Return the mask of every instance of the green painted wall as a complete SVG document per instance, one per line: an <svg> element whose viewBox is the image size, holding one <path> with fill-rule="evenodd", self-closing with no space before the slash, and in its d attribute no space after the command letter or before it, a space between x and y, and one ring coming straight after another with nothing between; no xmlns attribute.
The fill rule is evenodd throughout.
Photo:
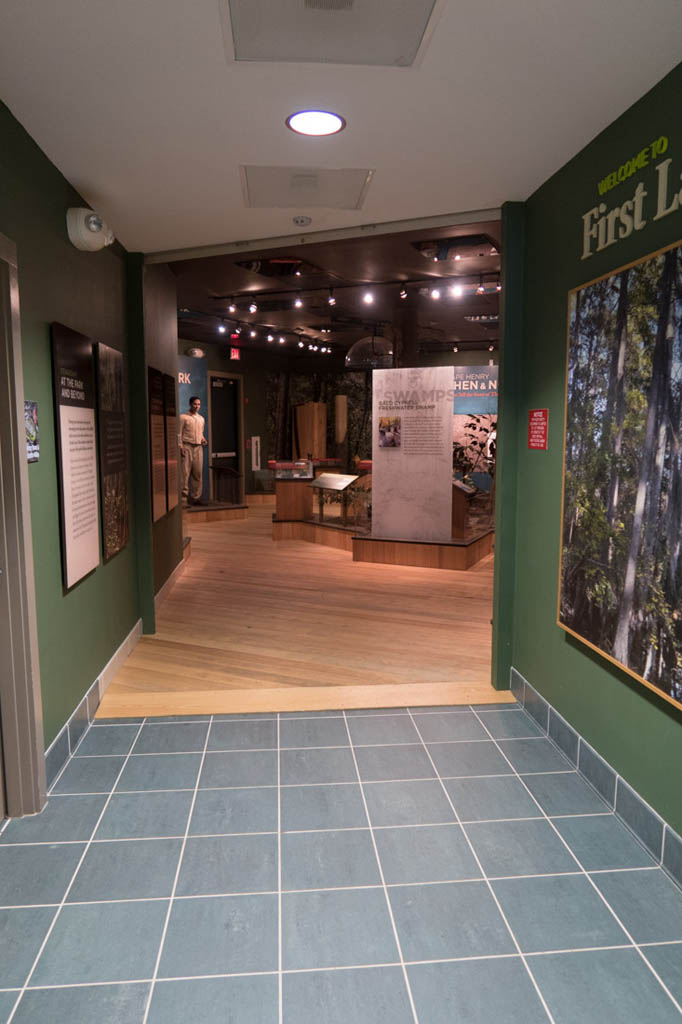
<svg viewBox="0 0 682 1024"><path fill-rule="evenodd" d="M29 472L45 740L49 744L138 618L134 524L132 541L125 550L64 595L62 586L49 324L56 320L94 339L126 352L125 254L119 246L93 254L78 252L67 240L65 216L68 206L87 206L4 106L0 104L0 230L17 244L18 256L25 397L39 403L40 461L29 466Z"/></svg>
<svg viewBox="0 0 682 1024"><path fill-rule="evenodd" d="M682 167L682 124L680 120L681 64L535 193L526 204L525 333L520 379L518 501L513 664L677 831L682 831L682 804L679 787L682 776L682 713L556 627L556 613L560 527L567 309L567 291L682 238L682 210L654 222L656 208L656 174L653 164L604 196L609 209L631 197L639 180L645 183L647 226L602 252L582 262L582 215L600 202L597 182L662 134L670 138L666 157L673 157L672 178L679 190ZM549 408L549 451L528 452L526 439L528 409Z"/></svg>

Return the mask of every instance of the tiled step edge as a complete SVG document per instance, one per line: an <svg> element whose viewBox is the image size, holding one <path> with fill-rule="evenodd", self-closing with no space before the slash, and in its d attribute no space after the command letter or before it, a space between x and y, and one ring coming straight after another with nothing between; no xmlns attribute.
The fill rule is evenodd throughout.
<svg viewBox="0 0 682 1024"><path fill-rule="evenodd" d="M613 810L678 885L682 888L682 839L661 817L547 701L513 666L510 671L511 690L519 703Z"/></svg>

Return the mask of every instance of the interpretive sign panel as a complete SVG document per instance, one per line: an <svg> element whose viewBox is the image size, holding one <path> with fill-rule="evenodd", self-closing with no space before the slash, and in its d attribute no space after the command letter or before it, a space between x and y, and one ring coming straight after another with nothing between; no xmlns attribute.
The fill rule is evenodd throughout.
<svg viewBox="0 0 682 1024"><path fill-rule="evenodd" d="M452 366L375 370L373 376L372 536L376 538L441 542L450 541L452 534L451 514L452 502L452 414L454 394Z"/></svg>
<svg viewBox="0 0 682 1024"><path fill-rule="evenodd" d="M38 406L37 402L31 401L24 401L27 460L29 463L39 461L40 444L39 439Z"/></svg>
<svg viewBox="0 0 682 1024"><path fill-rule="evenodd" d="M148 390L149 412L150 446L152 501L152 518L154 522L161 518L167 511L166 476L165 420L164 413L164 393L163 374L158 370L148 367Z"/></svg>
<svg viewBox="0 0 682 1024"><path fill-rule="evenodd" d="M105 563L126 546L129 539L128 463L125 412L126 408L124 362L122 353L100 342L97 348L99 451L100 463L100 484L102 508L102 540L103 556Z"/></svg>
<svg viewBox="0 0 682 1024"><path fill-rule="evenodd" d="M457 415L465 415L496 414L498 406L498 366L454 366L454 390L453 413Z"/></svg>
<svg viewBox="0 0 682 1024"><path fill-rule="evenodd" d="M175 378L171 375L163 374L166 447L167 497L167 507L169 511L179 503L179 474L178 461L179 457L176 390Z"/></svg>
<svg viewBox="0 0 682 1024"><path fill-rule="evenodd" d="M678 243L572 291L569 297L568 360L561 557L558 624L673 704L682 707L682 559L680 553L682 510L682 321L678 312L682 290L682 243Z"/></svg>
<svg viewBox="0 0 682 1024"><path fill-rule="evenodd" d="M60 324L52 323L51 329L58 451L58 469L62 541L63 582L66 589L71 588L100 564L99 518L95 408L95 380L92 342L86 337Z"/></svg>

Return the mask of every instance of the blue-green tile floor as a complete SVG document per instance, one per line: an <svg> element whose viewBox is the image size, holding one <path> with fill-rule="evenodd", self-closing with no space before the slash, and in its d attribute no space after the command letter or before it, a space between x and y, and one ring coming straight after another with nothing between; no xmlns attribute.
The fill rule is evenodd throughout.
<svg viewBox="0 0 682 1024"><path fill-rule="evenodd" d="M669 1024L682 1018L682 892L520 707L408 709L94 723L53 786L43 813L7 823L0 833L0 1024L185 1024L619 1024Z"/></svg>

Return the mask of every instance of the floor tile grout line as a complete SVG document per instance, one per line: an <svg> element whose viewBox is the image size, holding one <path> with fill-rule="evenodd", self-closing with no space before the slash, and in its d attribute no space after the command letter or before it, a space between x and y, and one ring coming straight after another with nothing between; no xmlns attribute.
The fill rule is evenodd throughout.
<svg viewBox="0 0 682 1024"><path fill-rule="evenodd" d="M278 1014L278 1024L283 1024L283 976L282 972L283 962L283 908L282 885L282 833L281 802L281 763L280 742L281 738L280 725L280 715L278 712L277 717L277 860L278 882Z"/></svg>
<svg viewBox="0 0 682 1024"><path fill-rule="evenodd" d="M387 889L441 886L491 882L502 882L520 880L527 881L545 878L581 877L584 873L580 870L528 874L474 876L461 878L444 878L433 880L390 882L384 883ZM278 889L263 889L259 890L238 890L219 892L198 892L174 896L174 902L193 900L204 900L260 896L277 896ZM152 902L167 902L170 898L169 894L161 896L149 896L109 898L105 896L99 898L68 901L65 906L84 906ZM311 893L360 891L383 888L382 883L367 883L360 885L332 886L320 886L305 888L282 889L282 893L287 895ZM0 907L2 911L11 910L49 908L58 908L58 903L5 904ZM657 867L608 869L592 872L592 874L623 873L634 871L643 872L657 870Z"/></svg>
<svg viewBox="0 0 682 1024"><path fill-rule="evenodd" d="M336 781L293 783L282 783L282 789L327 786L357 785L354 780L338 780ZM271 782L256 785L218 786L199 786L200 792L223 790L262 789L276 789L276 783ZM442 780L506 778L513 777L517 774L513 770L505 773L496 772L482 775L441 775ZM433 775L417 777L396 779L364 779L363 785L371 785L412 782L436 781ZM114 796L134 794L170 792L193 792L192 787L180 787L173 789L162 789L116 790ZM110 790L94 790L96 791L52 792L48 795L58 798L77 796L107 796ZM543 775L579 775L575 768L548 772L525 772L524 777Z"/></svg>
<svg viewBox="0 0 682 1024"><path fill-rule="evenodd" d="M343 716L349 740L352 755L365 813L369 827L371 838L386 905L392 928L400 963L414 1023L419 1024L419 1021L400 939L381 862L367 802L363 784L348 722L345 711Z"/></svg>
<svg viewBox="0 0 682 1024"><path fill-rule="evenodd" d="M553 1016L522 950L509 921L503 910L498 898L480 860L466 829L461 823L461 819L454 803L438 771L437 767L425 742L422 740L423 746L454 814L481 874L490 895L493 900L517 951L544 1010L551 1024L557 1024ZM417 732L422 736L419 729L413 719Z"/></svg>
<svg viewBox="0 0 682 1024"><path fill-rule="evenodd" d="M72 989L121 985L147 984L151 983L151 978L118 979L116 980L75 982L71 983L27 986L27 991L39 991L55 989ZM405 961L406 966L411 966L513 959L522 960L521 954L514 952L498 954L483 954L476 956L446 957L430 959ZM329 965L322 967L298 968L284 969L283 974L304 974L366 970L374 970L380 967L401 967L400 961L388 961L375 964ZM228 972L212 974L170 976L157 979L159 985L181 981L209 980L219 978L254 977L263 977L276 976L278 972L271 970L257 971ZM535 958L597 952L627 950L636 948L634 944L623 943L610 945L534 951L523 954L527 957ZM642 944L645 948L672 945L682 945L682 940L672 940L664 942ZM16 987L0 988L1 993L17 993L21 990Z"/></svg>
<svg viewBox="0 0 682 1024"><path fill-rule="evenodd" d="M124 761L97 819L89 839L82 852L70 881L58 906L53 918L40 946L18 997L5 1024L11 1024L24 993L34 973L63 908L66 904L67 898L90 847L113 794L113 790L125 769L128 759L127 757ZM64 767L71 761L69 757ZM141 723L138 730L142 729Z"/></svg>
<svg viewBox="0 0 682 1024"><path fill-rule="evenodd" d="M147 996L144 1015L141 1024L147 1024L150 1009L157 979L173 906L181 871L190 828L198 791L199 783L203 768L212 725L212 716L205 737L204 749L197 773L194 790L187 819L184 838L182 843L170 897L167 909L149 991Z"/></svg>
<svg viewBox="0 0 682 1024"><path fill-rule="evenodd" d="M184 837L180 834L170 834L154 836L136 835L130 835L96 838L92 840L92 845L145 841L178 840ZM454 818L444 821L373 824L373 830L444 828L458 824ZM201 839L258 836L275 836L279 833L274 829L264 829L235 832L212 832L190 833L187 839ZM85 843L87 838L70 840L42 840L0 843L0 850L34 846L58 846L79 845ZM459 825L483 825L545 820L545 815L539 814L534 816L482 819L461 819ZM361 825L280 830L283 835L291 835L325 832L368 831L368 825ZM617 817L613 811L550 815L552 820L561 820L579 818ZM625 870L652 870L661 866L657 864L623 868L591 869L590 873Z"/></svg>
<svg viewBox="0 0 682 1024"><path fill-rule="evenodd" d="M226 753L244 754L253 753L274 753L278 751L341 750L349 750L349 744L329 744L315 745L309 744L304 746L254 747L208 748L207 755ZM162 757L187 756L201 753L201 749L146 751L137 751L133 748L128 752L134 757ZM426 740L427 744L434 745L482 744L492 742L487 738L446 739ZM421 742L411 741L354 744L356 749L396 747L421 747ZM72 758L78 760L86 760L128 756L124 753L116 752L94 754L73 754ZM534 736L501 737L501 742L517 742L531 740L536 741L546 739L546 736Z"/></svg>
<svg viewBox="0 0 682 1024"><path fill-rule="evenodd" d="M497 741L494 740L501 754L514 770L517 777L536 804L542 812L545 819L578 865L582 874L611 914L616 922L632 944L643 962L656 979L661 987L668 996L680 1014L682 1014L682 1007L658 973L645 957L638 944L598 886L552 820L546 813L534 795ZM488 731L486 725L481 722L484 728ZM604 869L604 873L609 873L608 869ZM562 751L561 755L565 757Z"/></svg>
<svg viewBox="0 0 682 1024"><path fill-rule="evenodd" d="M275 715L260 715L255 711L250 717L229 717L213 715L215 724L238 724L242 722L276 722ZM412 713L420 716L427 715L443 715L462 714L469 715L473 713L473 706L463 705L451 710L430 710L427 705L423 708L411 708ZM339 720L343 718L343 710L337 713L323 714L309 713L294 713L293 717L283 719L283 721L294 721ZM153 716L147 716L146 724L158 726L184 724L207 724L210 717L186 718L179 716L172 722L155 720ZM350 715L351 719L358 718L407 717L407 712L400 709L374 714L369 711ZM132 727L140 722L108 721L94 719L90 724L91 728ZM500 707L493 707L488 711L480 711L484 714L506 712L520 712L524 710L521 706L510 703ZM286 711L278 714L288 714Z"/></svg>

